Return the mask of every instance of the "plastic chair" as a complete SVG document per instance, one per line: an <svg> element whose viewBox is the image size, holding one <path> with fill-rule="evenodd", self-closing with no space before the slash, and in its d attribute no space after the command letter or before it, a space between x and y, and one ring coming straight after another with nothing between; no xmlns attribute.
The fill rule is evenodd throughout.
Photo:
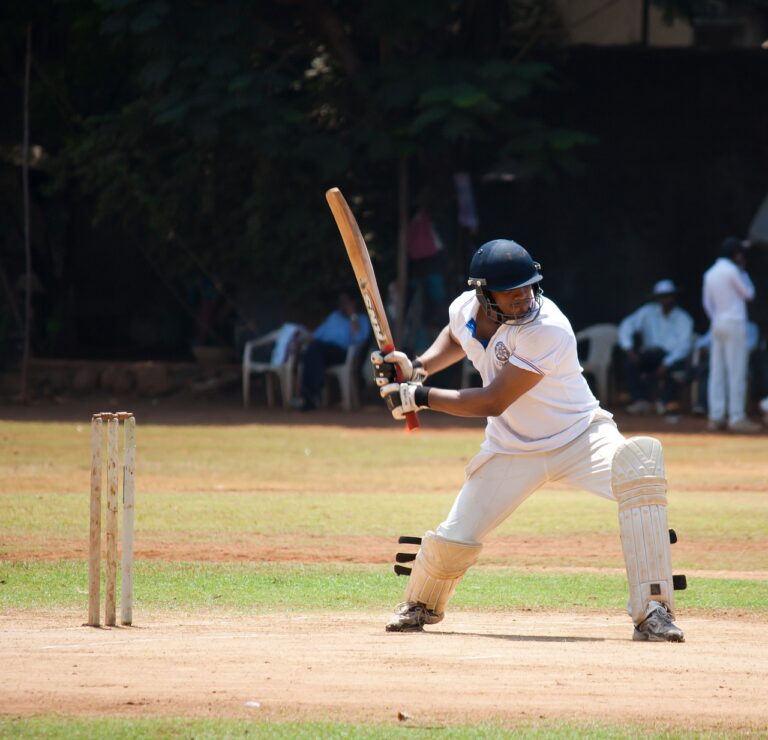
<svg viewBox="0 0 768 740"><path fill-rule="evenodd" d="M244 346L242 365L242 378L243 406L248 407L250 403L251 376L255 374L264 374L267 399L267 405L271 407L275 406L275 380L278 380L281 396L282 406L288 408L294 393L296 370L296 360L295 353L289 351L284 362L276 363L270 361L256 361L252 359L253 350L257 348L276 344L282 333L287 330L284 326L263 336L247 341ZM292 330L303 336L304 330L297 326Z"/></svg>
<svg viewBox="0 0 768 740"><path fill-rule="evenodd" d="M345 362L325 368L326 380L323 386L321 400L321 405L325 407L330 406L330 390L328 381L329 376L335 379L339 387L342 408L346 411L351 411L360 407L360 398L357 371L361 354L369 346L366 343L362 344L352 345L348 348Z"/></svg>
<svg viewBox="0 0 768 740"><path fill-rule="evenodd" d="M587 357L580 360L584 373L592 375L596 388L596 396L603 403L608 404L610 391L609 374L611 367L613 351L618 341L618 326L614 324L602 323L587 327L576 333L577 342L588 340L589 344Z"/></svg>

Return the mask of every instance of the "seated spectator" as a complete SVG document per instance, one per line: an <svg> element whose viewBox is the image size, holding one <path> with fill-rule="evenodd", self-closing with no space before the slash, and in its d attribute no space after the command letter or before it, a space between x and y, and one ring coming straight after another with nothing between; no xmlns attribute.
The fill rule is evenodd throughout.
<svg viewBox="0 0 768 740"><path fill-rule="evenodd" d="M302 375L300 380L301 396L292 402L293 407L306 411L314 409L319 405L321 393L325 379L325 371L327 367L345 362L349 347L367 342L371 334L370 324L366 316L359 313L354 299L348 292L341 292L338 297L338 306L311 335L311 339L304 349L302 357L303 363Z"/></svg>
<svg viewBox="0 0 768 740"><path fill-rule="evenodd" d="M678 289L671 279L657 281L653 289L653 301L645 304L624 319L619 326L619 345L625 354L627 379L631 401L626 409L628 413L639 414L648 413L652 410L651 397L652 390L649 375L659 387L656 399L656 411L660 414L674 411L678 404L679 386L676 376L679 371L684 371L692 348L693 318L683 309L676 305Z"/></svg>

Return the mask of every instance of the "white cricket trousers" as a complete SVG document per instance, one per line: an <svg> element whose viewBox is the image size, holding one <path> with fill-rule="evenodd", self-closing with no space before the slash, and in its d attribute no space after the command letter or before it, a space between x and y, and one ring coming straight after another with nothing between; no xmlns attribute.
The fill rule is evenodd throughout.
<svg viewBox="0 0 768 740"><path fill-rule="evenodd" d="M625 439L608 413L598 410L593 422L579 437L559 449L547 452L528 454L498 454L482 452L475 456L467 466L465 483L457 497L447 518L436 530L437 534L450 540L482 544L485 538L517 509L536 490L549 482L563 482L577 488L583 489L615 501L611 486L611 468L613 456Z"/></svg>
<svg viewBox="0 0 768 740"><path fill-rule="evenodd" d="M746 419L746 394L748 363L746 321L729 319L713 322L711 329L712 336L708 382L708 415L710 420L719 421L728 421L731 425Z"/></svg>

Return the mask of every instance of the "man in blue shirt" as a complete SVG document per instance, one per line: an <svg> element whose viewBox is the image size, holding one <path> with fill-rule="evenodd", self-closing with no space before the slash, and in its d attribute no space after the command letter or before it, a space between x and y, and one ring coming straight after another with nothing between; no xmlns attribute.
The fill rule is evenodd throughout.
<svg viewBox="0 0 768 740"><path fill-rule="evenodd" d="M632 401L626 409L628 413L641 414L650 412L651 406L648 395L652 392L647 378L648 374L661 386L657 404L658 413L663 414L672 407L679 392L674 373L685 369L687 360L692 350L693 334L693 319L685 310L676 305L677 288L671 279L657 281L653 290L653 299L625 318L619 326L618 335L619 345L625 354L628 386Z"/></svg>
<svg viewBox="0 0 768 740"><path fill-rule="evenodd" d="M357 312L357 306L352 296L346 292L341 292L338 298L338 308L330 314L312 334L312 339L305 349L303 355L303 367L301 381L301 396L294 405L298 408L306 411L314 409L318 405L325 377L325 371L327 367L345 362L349 346L367 343L370 336L370 325L366 317Z"/></svg>

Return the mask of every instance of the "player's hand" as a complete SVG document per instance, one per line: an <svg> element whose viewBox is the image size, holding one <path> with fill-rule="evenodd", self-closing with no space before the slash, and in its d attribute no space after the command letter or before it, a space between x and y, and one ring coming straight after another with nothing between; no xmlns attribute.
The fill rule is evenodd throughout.
<svg viewBox="0 0 768 740"><path fill-rule="evenodd" d="M395 383L383 386L380 390L380 394L387 404L394 419L400 421L409 413L428 408L428 397L429 389L419 383L413 382Z"/></svg>
<svg viewBox="0 0 768 740"><path fill-rule="evenodd" d="M411 361L403 352L393 351L385 355L378 351L374 351L371 356L371 360L374 370L374 379L377 385L381 387L396 381L396 374L395 367L399 368L402 380L410 382L421 383L426 379L428 374L418 360Z"/></svg>

